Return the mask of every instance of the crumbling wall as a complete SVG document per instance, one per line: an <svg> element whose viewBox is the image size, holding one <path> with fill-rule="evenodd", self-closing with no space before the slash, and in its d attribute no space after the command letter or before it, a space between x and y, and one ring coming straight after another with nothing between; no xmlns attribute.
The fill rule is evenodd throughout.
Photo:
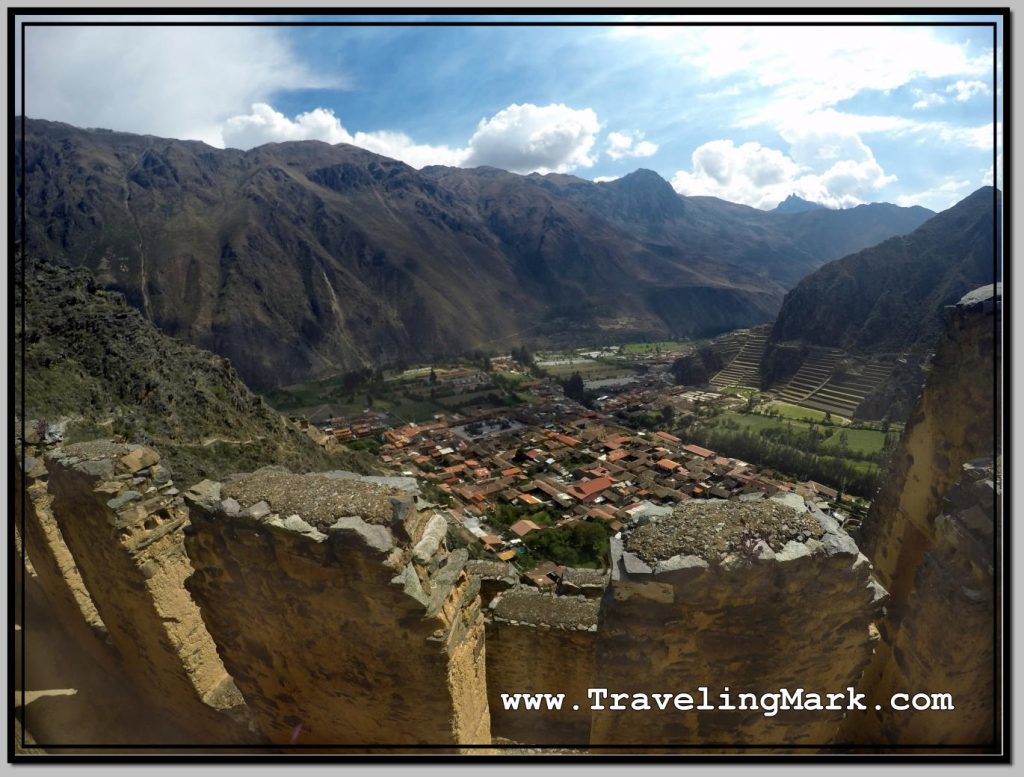
<svg viewBox="0 0 1024 777"><path fill-rule="evenodd" d="M868 712L852 714L843 729L844 740L861 745L953 745L993 747L998 726L998 602L999 572L996 550L1001 525L999 461L976 459L993 456L998 447L1001 300L997 288L983 287L946 310L946 324L927 383L895 453L893 467L863 527L864 544L884 579L888 581L893 598L881 628L882 640L862 686L870 692ZM951 693L955 710L895 710L889 700L893 693Z"/></svg>
<svg viewBox="0 0 1024 777"><path fill-rule="evenodd" d="M189 744L243 744L254 739L247 728L227 714L239 717L244 713L241 697L225 670L195 605L184 587L184 579L191 571L179 531L188 519L177 490L159 463L159 454L147 448L99 441L67 446L47 454L52 511L99 614L121 656L128 679L155 708L171 712L187 732Z"/></svg>
<svg viewBox="0 0 1024 777"><path fill-rule="evenodd" d="M519 743L587 746L590 734L590 711L585 703L587 690L595 680L594 650L597 628L598 600L581 596L558 596L532 588L519 587L500 593L490 604L487 627L487 690L493 736ZM521 702L518 709L506 709L502 699L502 694L565 693L562 710L527 710Z"/></svg>
<svg viewBox="0 0 1024 777"><path fill-rule="evenodd" d="M20 621L27 630L33 628L33 620L57 621L76 644L76 649L85 652L97 664L111 669L116 659L116 651L107 642L107 630L84 583L52 513L51 498L47 488L47 472L44 461L35 447L29 446L25 458L14 462L15 526L18 531L24 530L24 550L31 569L30 582L27 588L32 598Z"/></svg>
<svg viewBox="0 0 1024 777"><path fill-rule="evenodd" d="M870 657L877 634L874 627L886 595L873 579L870 564L836 522L821 513L798 509L773 499L758 503L708 501L684 503L667 516L625 530L622 541L612 540L612 582L601 604L595 659L598 684L612 693L688 693L701 705L700 687L707 687L713 705L721 692L762 694L799 689L814 693L841 692L856 685ZM663 711L651 699L649 711L635 708L593 710L591 744L634 746L683 745L708 747L755 744L828 746L845 714L840 710L787 711L766 717L765 707L743 710L679 710L672 701Z"/></svg>
<svg viewBox="0 0 1024 777"><path fill-rule="evenodd" d="M479 581L465 573L466 550L447 551L443 543L447 525L441 516L417 513L412 497L395 489L389 479L363 478L346 473L294 475L268 469L224 484L209 484L204 493L190 497L191 523L185 545L196 571L186 584L200 605L204 619L262 732L275 744L367 745L490 744L485 678L484 625L478 597Z"/></svg>

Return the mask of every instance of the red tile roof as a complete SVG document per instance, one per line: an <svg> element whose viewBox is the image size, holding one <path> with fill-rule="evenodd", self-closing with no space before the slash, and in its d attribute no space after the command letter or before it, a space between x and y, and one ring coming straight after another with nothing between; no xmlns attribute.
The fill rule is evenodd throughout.
<svg viewBox="0 0 1024 777"><path fill-rule="evenodd" d="M716 454L712 451L694 444L690 444L683 447L683 450L703 458L708 458L712 457Z"/></svg>
<svg viewBox="0 0 1024 777"><path fill-rule="evenodd" d="M605 476L574 484L574 488L585 496L591 496L612 486L615 482L610 478Z"/></svg>
<svg viewBox="0 0 1024 777"><path fill-rule="evenodd" d="M532 531L541 530L540 526L534 522L528 519L522 519L511 525L510 530L518 536L523 537Z"/></svg>

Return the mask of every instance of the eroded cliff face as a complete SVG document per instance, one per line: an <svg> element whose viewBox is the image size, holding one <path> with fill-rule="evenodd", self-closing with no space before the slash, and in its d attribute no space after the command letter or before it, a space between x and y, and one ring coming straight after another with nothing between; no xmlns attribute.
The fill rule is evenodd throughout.
<svg viewBox="0 0 1024 777"><path fill-rule="evenodd" d="M100 441L67 446L46 455L53 514L84 582L119 654L128 679L153 707L174 715L187 735L186 744L242 744L258 741L244 724L244 703L218 656L215 647L183 582L191 570L185 555L180 531L188 517L174 484L159 465L159 453L147 448Z"/></svg>
<svg viewBox="0 0 1024 777"><path fill-rule="evenodd" d="M998 290L990 286L974 292L946 311L946 326L926 385L893 459L893 468L863 527L864 545L893 594L877 654L864 680L871 693L868 712L851 715L844 727L844 738L852 743L892 745L953 745L991 747L997 743L998 661L997 649L1000 574L996 543L1001 533L1001 462L997 456L999 439L1000 300ZM893 710L889 697L895 693L950 693L954 710Z"/></svg>
<svg viewBox="0 0 1024 777"><path fill-rule="evenodd" d="M185 544L195 572L187 582L232 676L249 704L262 732L276 745L343 745L490 744L490 732L485 677L484 624L479 601L479 581L465 572L467 551L444 548L445 519L417 510L408 479L364 478L347 473L293 475L277 470L263 470L224 484L205 482L189 493L191 523Z"/></svg>
<svg viewBox="0 0 1024 777"><path fill-rule="evenodd" d="M772 499L759 503L686 503L667 516L629 530L612 545L612 582L601 604L595 660L602 686L612 693L687 693L698 699L698 686L708 687L713 705L722 691L762 694L801 688L813 693L842 692L857 684L871 657L886 593L872 577L871 564L830 516ZM617 711L607 708L593 712L591 743L630 746L687 745L714 748L752 744L829 745L844 715L842 710L787 711L768 717L763 708L733 711L660 709ZM721 552L725 538L735 533L741 538L740 550Z"/></svg>
<svg viewBox="0 0 1024 777"><path fill-rule="evenodd" d="M586 747L590 734L590 714L586 690L595 683L602 672L595 672L594 651L597 628L598 600L580 596L557 596L532 588L518 587L501 593L490 603L487 629L487 687L491 717L491 728L493 736L525 744L549 744ZM509 694L565 693L562 710L526 710L521 703L519 709L506 710L501 697L502 693Z"/></svg>

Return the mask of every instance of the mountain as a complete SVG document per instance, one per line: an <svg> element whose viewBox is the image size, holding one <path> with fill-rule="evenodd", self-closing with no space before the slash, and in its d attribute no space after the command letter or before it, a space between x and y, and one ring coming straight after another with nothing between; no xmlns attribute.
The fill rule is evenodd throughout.
<svg viewBox="0 0 1024 777"><path fill-rule="evenodd" d="M920 206L902 207L887 203L869 203L846 209L817 208L800 212L786 212L772 211L775 228L823 262L838 259L892 237L909 233L936 214Z"/></svg>
<svg viewBox="0 0 1024 777"><path fill-rule="evenodd" d="M281 464L299 470L343 468L372 472L373 466L362 454L347 451L329 456L306 435L287 426L285 420L243 384L227 360L160 333L117 293L100 289L89 272L29 258L27 272L16 266L16 281L24 287L24 330L21 324L22 294L15 294L16 341L25 347L24 370L17 371L25 383L25 404L22 408L20 392L15 392L16 411L27 420L66 421L66 440L75 441L122 434L133 442L149 443L158 447L176 479L187 484L208 476L216 478L270 464Z"/></svg>
<svg viewBox="0 0 1024 777"><path fill-rule="evenodd" d="M792 221L808 214L771 214L709 198L681 197L655 173L643 170L609 183L595 184L570 176L522 176L491 168L414 168L352 146L308 141L271 144L244 151L28 119L24 150L26 241L29 253L92 269L99 284L123 292L130 303L166 333L228 357L248 384L262 390L360 367L509 347L524 341L539 345L649 335L702 336L772 320L787 288L868 231L859 227L831 243L827 233L842 226ZM895 208L878 229L886 237L913 229L920 214ZM827 244L828 250L806 248L800 240ZM16 143L16 171L20 171L21 143Z"/></svg>
<svg viewBox="0 0 1024 777"><path fill-rule="evenodd" d="M825 209L823 205L805 200L794 194L790 194L783 201L778 204L774 210L777 213L802 213L807 211Z"/></svg>
<svg viewBox="0 0 1024 777"><path fill-rule="evenodd" d="M941 310L974 288L996 280L993 263L998 246L994 216L1000 216L1000 194L985 186L952 207L936 215L908 235L891 238L872 247L825 265L807 277L787 294L772 330L771 341L795 341L863 353L894 353L932 348L941 330Z"/></svg>

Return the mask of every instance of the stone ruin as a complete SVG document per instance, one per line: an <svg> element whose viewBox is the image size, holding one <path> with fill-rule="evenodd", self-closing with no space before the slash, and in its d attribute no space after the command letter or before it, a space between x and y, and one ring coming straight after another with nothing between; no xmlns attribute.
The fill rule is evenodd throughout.
<svg viewBox="0 0 1024 777"><path fill-rule="evenodd" d="M688 502L677 507L671 514L632 526L612 547L612 584L602 606L594 660L601 668L601 687L625 693L684 692L696 697L698 687L706 687L714 700L727 687L734 693L772 694L782 688L821 692L842 691L857 684L871 657L887 593L873 580L870 563L835 520L816 510L807 510L800 498L754 502ZM833 741L844 715L842 711L792 711L765 717L763 709L690 711L667 709L594 711L590 740L609 744L741 746L748 743L814 745Z"/></svg>
<svg viewBox="0 0 1024 777"><path fill-rule="evenodd" d="M105 724L113 707L137 717L115 736L101 726L94 735L107 743L233 745L270 751L349 745L348 752L517 743L646 752L742 751L752 745L882 751L889 747L947 745L971 752L998 742L998 613L1001 461L990 458L994 412L968 412L962 404L987 407L1001 305L953 307L921 401L901 440L890 475L859 538L863 552L832 518L791 496L755 502L695 501L627 526L611 547L611 580L600 599L589 594L597 575L580 574L556 594L521 586L507 565L470 560L464 549L448 549L446 520L418 500L411 479L362 477L345 472L296 475L272 468L179 490L154 449L105 441L68 445L27 444L14 472L16 537L27 558L15 578L26 608L18 613L21 628L69 645L65 655L121 686L92 707ZM588 688L620 693L694 693L700 687L759 695L785 688L824 693L853 688L867 696L867 712L812 710L764 715L762 710L589 710ZM897 713L881 703L895 691L952 692L955 711ZM504 710L501 693L566 693L563 712ZM30 734L45 720L31 712L42 702L22 700L24 724Z"/></svg>
<svg viewBox="0 0 1024 777"><path fill-rule="evenodd" d="M206 482L189 494L192 520L184 543L196 573L186 583L262 731L271 743L341 745L491 744L485 683L484 623L479 601L479 581L466 573L467 551L445 549L446 520L417 511L408 483L398 479L360 478L344 472L302 476L273 471L260 471L222 485Z"/></svg>

